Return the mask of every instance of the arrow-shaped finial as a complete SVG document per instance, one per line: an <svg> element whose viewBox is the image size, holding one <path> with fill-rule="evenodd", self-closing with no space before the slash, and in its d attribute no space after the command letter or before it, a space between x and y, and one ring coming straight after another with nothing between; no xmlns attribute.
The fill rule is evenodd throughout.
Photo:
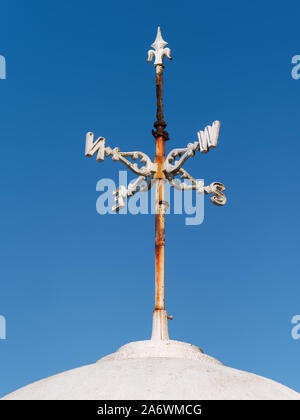
<svg viewBox="0 0 300 420"><path fill-rule="evenodd" d="M157 34L155 41L153 42L151 46L155 50L149 50L148 53L148 57L147 61L149 62L153 61L152 60L154 56L155 58L154 64L156 68L157 65L163 66L163 57L166 56L169 60L173 59L171 57L171 50L168 48L163 48L168 44L167 42L163 40L160 27L158 27Z"/></svg>

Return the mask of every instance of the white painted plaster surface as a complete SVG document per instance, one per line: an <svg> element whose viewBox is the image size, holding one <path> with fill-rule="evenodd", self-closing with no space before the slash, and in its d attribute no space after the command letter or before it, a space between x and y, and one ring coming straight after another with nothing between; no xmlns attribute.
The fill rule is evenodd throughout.
<svg viewBox="0 0 300 420"><path fill-rule="evenodd" d="M205 354L197 347L190 344L173 341L159 341L150 340L126 344L116 352L101 359L96 363L69 370L26 386L8 395L4 399L14 399L33 400L69 399L73 400L82 399L90 400L125 399L133 400L138 399L195 399L200 400L211 399L240 399L249 400L262 399L285 400L300 400L300 394L276 382L257 375L227 367L215 359Z"/></svg>

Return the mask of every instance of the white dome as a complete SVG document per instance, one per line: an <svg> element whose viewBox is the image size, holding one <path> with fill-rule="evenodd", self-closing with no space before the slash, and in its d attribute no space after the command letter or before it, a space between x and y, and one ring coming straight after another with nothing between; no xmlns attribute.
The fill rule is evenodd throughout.
<svg viewBox="0 0 300 420"><path fill-rule="evenodd" d="M90 400L106 400L119 399L130 400L169 399L178 400L187 399L204 400L221 399L225 400L234 399L245 399L300 400L300 394L276 382L257 375L227 367L215 359L205 354L197 347L189 344L171 340L165 341L148 340L130 343L120 348L117 352L103 358L95 363L67 371L39 381L24 387L8 395L3 399L12 400L48 400L53 399Z"/></svg>

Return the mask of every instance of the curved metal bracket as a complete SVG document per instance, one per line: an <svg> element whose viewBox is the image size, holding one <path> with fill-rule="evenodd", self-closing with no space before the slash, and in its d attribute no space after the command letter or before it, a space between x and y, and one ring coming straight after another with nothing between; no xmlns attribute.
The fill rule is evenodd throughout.
<svg viewBox="0 0 300 420"><path fill-rule="evenodd" d="M208 195L212 193L212 197L210 197L210 201L215 205L222 206L226 204L227 200L226 196L222 193L227 189L222 183L218 182L213 182L208 186L204 186L203 180L197 180L191 176L188 172L181 168L177 174L181 174L180 179L188 179L191 183L189 184L180 181L179 179L175 179L176 174L175 176L169 173L166 177L169 182L171 186L178 190L196 190L197 194L204 193Z"/></svg>
<svg viewBox="0 0 300 420"><path fill-rule="evenodd" d="M217 145L220 126L220 121L214 121L212 125L206 126L204 130L201 130L197 133L198 137L198 141L192 143L188 143L187 148L177 148L172 150L168 155L166 159L164 168L166 172L172 174L176 174L186 161L189 157L193 157L196 151L200 151L202 153L207 153L211 149L216 147ZM173 163L177 157L181 158L173 164Z"/></svg>
<svg viewBox="0 0 300 420"><path fill-rule="evenodd" d="M125 152L120 152L120 149L117 147L112 149L108 146L105 150L105 156L111 156L113 161L120 161L123 163L137 175L148 176L155 172L156 166L151 160L145 153L139 151ZM129 157L133 160L141 159L140 160L141 163L145 163L145 165L139 168L137 163L133 163L125 157Z"/></svg>

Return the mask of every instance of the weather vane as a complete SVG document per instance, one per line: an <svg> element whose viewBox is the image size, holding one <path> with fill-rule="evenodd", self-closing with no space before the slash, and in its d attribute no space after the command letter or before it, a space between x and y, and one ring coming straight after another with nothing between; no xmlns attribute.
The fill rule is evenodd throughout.
<svg viewBox="0 0 300 420"><path fill-rule="evenodd" d="M92 132L87 132L85 155L90 157L97 153L97 161L102 162L106 156L111 156L113 161L121 161L139 177L127 186L120 186L114 193L116 205L112 209L117 212L125 206L125 199L141 191L147 191L154 186L156 203L155 214L155 306L153 313L152 340L168 340L168 319L172 319L165 310L165 214L169 205L165 198L165 183L169 182L175 189L184 190L195 190L200 194L210 194L212 203L221 206L227 202L224 194L225 186L218 182L213 182L208 186L204 186L203 181L196 180L186 171L182 167L188 158L193 157L196 151L206 153L217 146L220 125L220 121L214 121L211 126L206 126L204 130L197 133L198 140L192 143L188 143L186 147L174 149L165 157L165 141L169 140L169 136L165 129L167 125L164 120L162 96L163 90L163 82L164 56L171 60L171 50L166 47L167 43L162 38L160 27L158 27L156 39L152 45L153 49L148 51L148 63L154 58L157 103L156 119L152 133L156 141L156 154L153 162L145 153L139 151L123 152L117 147L112 149L106 146L106 141L104 137L100 137L95 140ZM189 181L189 183L179 180L176 176ZM139 159L140 164L131 162Z"/></svg>

